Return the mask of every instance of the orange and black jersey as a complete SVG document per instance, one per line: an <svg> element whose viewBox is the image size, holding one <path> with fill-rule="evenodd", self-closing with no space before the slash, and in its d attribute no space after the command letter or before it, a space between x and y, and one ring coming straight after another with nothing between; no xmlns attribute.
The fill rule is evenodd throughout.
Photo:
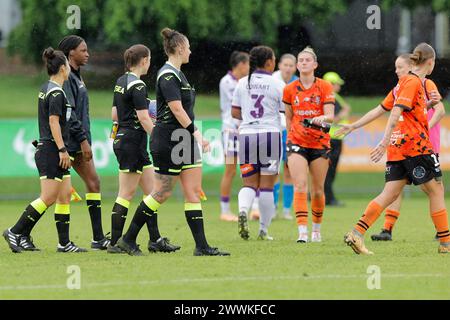
<svg viewBox="0 0 450 320"><path fill-rule="evenodd" d="M324 104L335 104L335 99L332 86L329 82L316 77L311 87L306 90L299 79L287 85L284 90L283 97L283 102L291 106L293 115L291 121L291 126L288 135L288 140L292 143L305 148L318 149L330 149L330 135L317 129L304 127L303 120L313 118L319 116L324 115Z"/></svg>
<svg viewBox="0 0 450 320"><path fill-rule="evenodd" d="M383 101L381 105L385 110L390 111L394 107L398 107L402 109L402 114L397 124L392 133L387 151L387 161L400 161L412 157L433 153L432 145L429 138L429 130L427 118L427 112L426 95L423 83L419 77L413 73L409 74L401 78L396 86Z"/></svg>
<svg viewBox="0 0 450 320"><path fill-rule="evenodd" d="M147 88L144 82L137 77L134 73L127 72L118 79L114 91L114 99L113 104L117 109L119 128L124 128L145 131L140 122L137 115L136 110L147 110L148 108L149 101L147 97Z"/></svg>
<svg viewBox="0 0 450 320"><path fill-rule="evenodd" d="M41 88L38 98L38 121L40 140L41 142L46 141L54 141L49 124L49 117L53 115L55 116L59 116L59 122L64 143L67 144L69 139L69 129L68 122L71 116L72 110L71 106L68 101L65 93L61 87L56 83L52 81L47 81Z"/></svg>
<svg viewBox="0 0 450 320"><path fill-rule="evenodd" d="M156 125L169 128L183 128L170 109L167 103L174 101L181 101L182 106L185 111L191 120L194 121L195 117L193 109L195 104L195 90L189 83L183 72L177 69L171 63L167 62L157 73L156 91L157 107L157 116Z"/></svg>

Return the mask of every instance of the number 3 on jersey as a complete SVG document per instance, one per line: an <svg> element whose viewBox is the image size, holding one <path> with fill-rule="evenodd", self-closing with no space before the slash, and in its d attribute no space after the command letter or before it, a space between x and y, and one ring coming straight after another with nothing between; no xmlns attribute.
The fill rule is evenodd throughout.
<svg viewBox="0 0 450 320"><path fill-rule="evenodd" d="M254 106L254 108L257 110L253 110L249 113L255 118L261 118L264 114L264 108L262 104L262 100L264 99L264 95L258 95L252 94L251 97L254 100L256 100Z"/></svg>

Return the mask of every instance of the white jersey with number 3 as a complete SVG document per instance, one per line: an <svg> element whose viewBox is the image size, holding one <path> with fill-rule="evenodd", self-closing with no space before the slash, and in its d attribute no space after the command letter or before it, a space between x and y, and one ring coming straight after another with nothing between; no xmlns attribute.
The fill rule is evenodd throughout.
<svg viewBox="0 0 450 320"><path fill-rule="evenodd" d="M250 86L248 83L248 76L240 79L234 92L232 106L241 109L242 122L239 128L239 133L244 133L273 132L281 132L281 123L280 112L284 112L284 104L282 99L285 83L275 78L269 73L258 70L251 74Z"/></svg>

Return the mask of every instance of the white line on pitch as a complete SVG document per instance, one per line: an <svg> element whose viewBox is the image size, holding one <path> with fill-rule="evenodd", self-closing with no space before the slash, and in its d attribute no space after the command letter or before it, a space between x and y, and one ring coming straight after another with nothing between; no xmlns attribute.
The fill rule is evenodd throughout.
<svg viewBox="0 0 450 320"><path fill-rule="evenodd" d="M139 285L144 286L149 285L172 284L191 283L214 282L267 281L290 280L305 280L328 279L341 279L362 278L366 278L370 275L364 274L351 275L329 274L324 274L320 275L309 275L265 277L260 276L242 277L229 277L207 278L191 278L167 280L149 280L130 282L115 282L93 283L82 283L82 288L105 287L122 286ZM58 285L14 285L0 286L0 291L17 290L29 290L52 289L66 289L67 285ZM381 274L381 278L445 278L450 277L450 274Z"/></svg>

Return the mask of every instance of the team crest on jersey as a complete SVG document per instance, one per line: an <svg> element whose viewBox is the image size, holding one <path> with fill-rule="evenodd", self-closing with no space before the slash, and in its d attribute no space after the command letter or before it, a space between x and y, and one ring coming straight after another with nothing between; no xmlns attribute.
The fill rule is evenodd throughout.
<svg viewBox="0 0 450 320"><path fill-rule="evenodd" d="M314 100L315 104L319 105L320 103L320 99L321 101L320 96L315 96L314 99L315 97L315 102Z"/></svg>
<svg viewBox="0 0 450 320"><path fill-rule="evenodd" d="M425 177L426 171L424 167L422 166L418 166L413 169L413 176L417 179L421 179Z"/></svg>
<svg viewBox="0 0 450 320"><path fill-rule="evenodd" d="M307 97L303 100L306 102L311 102L311 103L319 105L320 103L320 96L312 95L311 97Z"/></svg>
<svg viewBox="0 0 450 320"><path fill-rule="evenodd" d="M299 105L300 101L299 103L299 99L298 96L295 96L294 105Z"/></svg>

